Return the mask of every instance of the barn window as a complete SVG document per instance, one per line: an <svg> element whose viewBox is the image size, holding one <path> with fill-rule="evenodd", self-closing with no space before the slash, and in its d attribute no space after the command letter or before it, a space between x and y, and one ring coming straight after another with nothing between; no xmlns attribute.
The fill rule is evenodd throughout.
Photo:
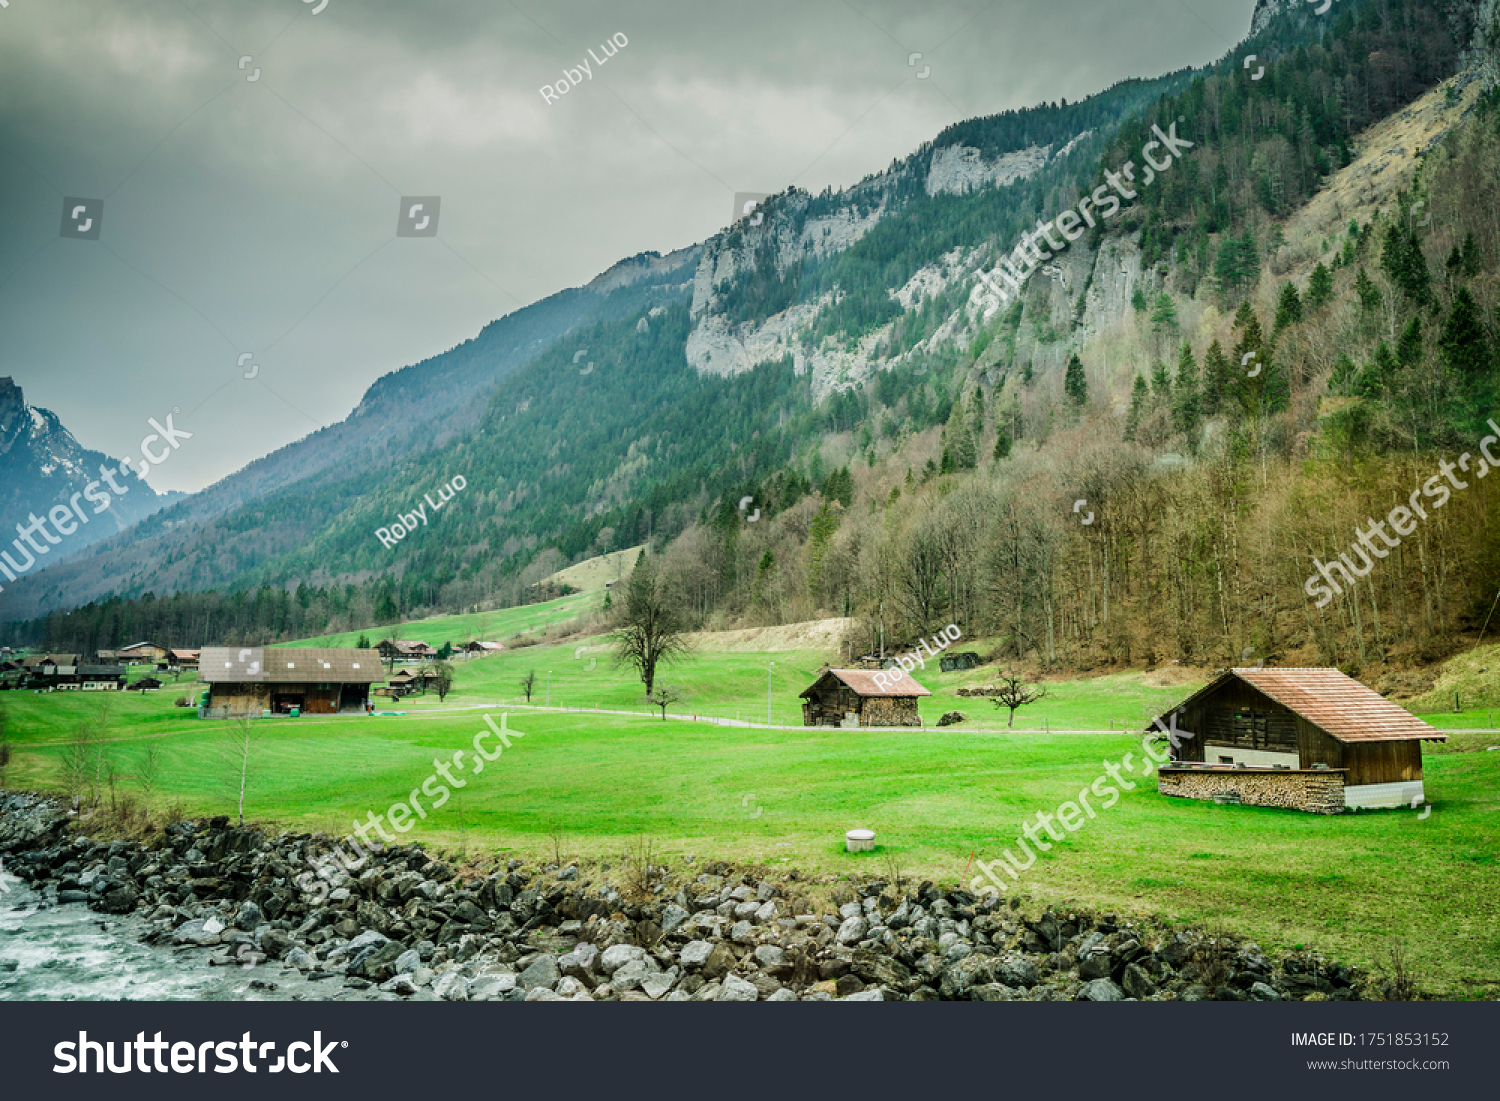
<svg viewBox="0 0 1500 1101"><path fill-rule="evenodd" d="M1221 756L1218 757L1218 762L1222 764L1234 764L1234 759L1230 756Z"/></svg>

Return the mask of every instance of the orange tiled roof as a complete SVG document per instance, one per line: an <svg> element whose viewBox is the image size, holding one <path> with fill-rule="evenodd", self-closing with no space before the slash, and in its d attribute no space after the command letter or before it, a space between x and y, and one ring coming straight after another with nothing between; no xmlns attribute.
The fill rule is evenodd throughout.
<svg viewBox="0 0 1500 1101"><path fill-rule="evenodd" d="M1423 740L1446 740L1447 736L1356 680L1334 668L1236 668L1229 672L1300 715L1341 742L1361 742Z"/></svg>

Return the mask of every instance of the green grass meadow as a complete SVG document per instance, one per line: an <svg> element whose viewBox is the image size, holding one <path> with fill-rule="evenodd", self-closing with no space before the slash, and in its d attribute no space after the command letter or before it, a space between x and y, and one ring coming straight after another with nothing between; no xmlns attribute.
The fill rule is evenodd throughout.
<svg viewBox="0 0 1500 1101"><path fill-rule="evenodd" d="M922 702L922 730L762 729L692 722L693 713L764 722L769 672L773 722L800 724L800 693L824 659L822 653L690 653L661 678L687 694L668 717L603 714L611 709L644 711L638 680L612 664L597 638L509 649L499 656L457 662L457 688L441 705L433 694L397 703L404 717L280 717L257 722L246 815L284 829L342 831L406 797L459 749L469 750L486 714L507 707L521 738L492 763L407 836L465 853L549 857L557 843L569 857L612 858L646 837L661 855L732 859L815 872L884 872L888 856L907 874L951 882L975 874L971 859L994 859L1038 811L1051 812L1139 747L1147 718L1189 693L1201 680L1162 688L1140 673L1047 683L1048 698L1018 714L1017 731L976 732L973 726L1004 727L1003 714L983 700L956 698L956 687L986 680L987 670L941 675L933 662L916 677L935 694ZM1500 997L1500 752L1484 751L1500 737L1475 732L1426 749L1425 776L1432 812L1367 812L1330 817L1166 799L1146 779L1039 859L1017 889L1037 901L1072 902L1183 921L1218 921L1273 948L1312 946L1370 968L1398 943L1425 989L1450 997ZM186 679L153 695L5 692L12 757L5 783L13 787L59 789L62 745L82 723L97 730L101 701L109 704L104 734L121 791L131 791L146 745L158 746L165 762L156 805L179 798L190 815L233 810L223 722L201 721L171 701L197 687ZM853 857L842 850L842 833L856 826L878 831L878 851ZM519 679L532 670L539 677L533 704L550 702L601 714L521 708ZM938 729L936 718L955 707L972 717L966 724ZM413 624L401 634L437 642L464 632L425 633Z"/></svg>

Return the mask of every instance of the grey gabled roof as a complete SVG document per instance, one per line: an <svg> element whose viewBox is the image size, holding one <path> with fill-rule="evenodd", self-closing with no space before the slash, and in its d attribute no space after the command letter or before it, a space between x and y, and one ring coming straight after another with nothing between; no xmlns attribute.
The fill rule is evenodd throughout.
<svg viewBox="0 0 1500 1101"><path fill-rule="evenodd" d="M212 683L374 683L386 680L379 652L371 649L293 649L205 647L200 656L199 680Z"/></svg>

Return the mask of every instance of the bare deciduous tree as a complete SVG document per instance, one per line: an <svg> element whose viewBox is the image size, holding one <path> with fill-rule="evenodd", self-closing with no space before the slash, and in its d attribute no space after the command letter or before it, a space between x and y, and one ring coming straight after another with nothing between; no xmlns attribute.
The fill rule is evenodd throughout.
<svg viewBox="0 0 1500 1101"><path fill-rule="evenodd" d="M432 662L429 668L433 675L432 684L439 697L441 703L452 690L454 679L454 668L451 662L444 660Z"/></svg>
<svg viewBox="0 0 1500 1101"><path fill-rule="evenodd" d="M159 783L162 763L160 750L153 745L147 747L139 759L137 766L137 783L143 797L145 818L149 825L153 794Z"/></svg>
<svg viewBox="0 0 1500 1101"><path fill-rule="evenodd" d="M1008 728L1013 726L1014 714L1017 709L1045 698L1046 692L1043 687L1026 685L1020 677L1002 673L999 677L1000 684L991 700L996 706L1008 708Z"/></svg>
<svg viewBox="0 0 1500 1101"><path fill-rule="evenodd" d="M652 705L661 708L662 721L665 721L666 710L669 705L682 699L684 694L682 690L671 686L662 685L657 687L654 693L648 693L646 698Z"/></svg>
<svg viewBox="0 0 1500 1101"><path fill-rule="evenodd" d="M527 672L525 676L520 680L520 685L525 696L526 701L529 705L533 696L537 678L534 670Z"/></svg>
<svg viewBox="0 0 1500 1101"><path fill-rule="evenodd" d="M81 809L84 794L87 788L94 757L93 736L86 723L80 723L76 727L72 738L63 748L59 758L59 773L68 795L71 807L75 812Z"/></svg>
<svg viewBox="0 0 1500 1101"><path fill-rule="evenodd" d="M238 824L243 827L245 801L250 775L253 741L251 722L246 718L240 718L233 721L224 733L221 751L226 785L236 797Z"/></svg>
<svg viewBox="0 0 1500 1101"><path fill-rule="evenodd" d="M11 758L11 748L8 741L8 723L7 708L3 698L0 698L0 789L5 786L7 773Z"/></svg>
<svg viewBox="0 0 1500 1101"><path fill-rule="evenodd" d="M388 674L393 671L397 655L396 644L398 636L398 626L392 625L383 634L378 648L386 665Z"/></svg>

